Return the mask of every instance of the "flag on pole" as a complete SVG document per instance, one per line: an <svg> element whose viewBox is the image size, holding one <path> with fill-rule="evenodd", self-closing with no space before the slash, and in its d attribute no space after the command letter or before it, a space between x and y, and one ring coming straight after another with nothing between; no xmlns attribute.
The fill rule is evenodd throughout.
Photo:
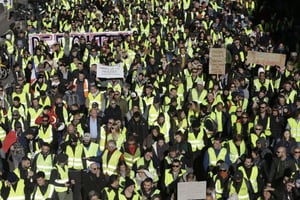
<svg viewBox="0 0 300 200"><path fill-rule="evenodd" d="M34 83L37 79L37 74L34 62L32 62L31 76L30 81L30 85L33 85Z"/></svg>

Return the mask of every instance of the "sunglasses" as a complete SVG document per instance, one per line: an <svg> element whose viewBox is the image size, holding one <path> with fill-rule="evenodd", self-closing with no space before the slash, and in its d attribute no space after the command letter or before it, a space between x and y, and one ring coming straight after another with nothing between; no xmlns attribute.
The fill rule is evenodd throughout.
<svg viewBox="0 0 300 200"><path fill-rule="evenodd" d="M293 153L300 153L300 151L296 151Z"/></svg>
<svg viewBox="0 0 300 200"><path fill-rule="evenodd" d="M180 166L178 165L172 165L172 167L174 167L178 168Z"/></svg>

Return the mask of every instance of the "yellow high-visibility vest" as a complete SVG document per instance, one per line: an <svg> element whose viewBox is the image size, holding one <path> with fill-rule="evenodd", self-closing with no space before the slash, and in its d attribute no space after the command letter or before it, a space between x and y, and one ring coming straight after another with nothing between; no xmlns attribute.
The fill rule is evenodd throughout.
<svg viewBox="0 0 300 200"><path fill-rule="evenodd" d="M89 158L90 157L97 157L98 152L100 151L99 146L99 145L94 142L91 142L89 148L85 147L82 143L83 150L84 148L85 156ZM87 160L87 166L91 166L89 165L91 164L95 161L91 161Z"/></svg>
<svg viewBox="0 0 300 200"><path fill-rule="evenodd" d="M122 155L122 153L118 150L116 149L113 153L108 161L107 162L108 150L106 149L103 154L102 159L102 163L103 173L109 175L116 174L116 171L119 160Z"/></svg>
<svg viewBox="0 0 300 200"><path fill-rule="evenodd" d="M55 189L54 185L50 184L49 183L46 191L43 195L42 193L39 186L37 186L37 189L35 194L34 195L33 197L32 195L32 199L37 200L39 200L52 199L54 191L55 191Z"/></svg>
<svg viewBox="0 0 300 200"><path fill-rule="evenodd" d="M296 142L300 142L300 120L296 120L295 118L289 118L287 121L290 127L291 136L294 138L295 138Z"/></svg>
<svg viewBox="0 0 300 200"><path fill-rule="evenodd" d="M188 138L187 138L189 143L191 144L192 150L194 152L198 150L202 150L205 146L203 138L204 134L204 129L201 127L200 129L197 137L194 136L196 135L192 132L190 130L188 133Z"/></svg>
<svg viewBox="0 0 300 200"><path fill-rule="evenodd" d="M39 132L38 135L41 140L44 140L42 141L50 144L51 142L52 144L53 138L52 125L49 125L46 129L45 131L42 126L39 128Z"/></svg>
<svg viewBox="0 0 300 200"><path fill-rule="evenodd" d="M236 146L233 141L234 140L230 140L228 143L229 147L229 156L232 163L235 163L239 157L245 153L246 153L246 146L244 141L241 142L240 147L240 152L239 154Z"/></svg>
<svg viewBox="0 0 300 200"><path fill-rule="evenodd" d="M209 162L211 166L216 166L217 162L217 161L221 160L225 161L226 156L227 152L228 151L224 148L222 148L219 152L218 156L216 156L215 151L211 146L208 150Z"/></svg>
<svg viewBox="0 0 300 200"><path fill-rule="evenodd" d="M43 171L45 174L45 179L49 180L50 178L51 171L53 168L53 157L55 157L51 154L48 154L46 158L44 159L42 154L40 153L39 153L35 156L37 156L36 165L36 172L41 171Z"/></svg>
<svg viewBox="0 0 300 200"><path fill-rule="evenodd" d="M252 170L250 176L251 177L247 177L247 174L243 166L241 166L237 169L241 171L242 171L243 174L245 179L250 181L251 184L253 189L253 192L256 193L258 192L258 185L257 181L258 175L258 167L254 165L253 167L252 165Z"/></svg>
<svg viewBox="0 0 300 200"><path fill-rule="evenodd" d="M81 170L85 167L83 167L82 155L84 151L83 147L79 144L77 144L77 146L75 148L75 153L73 150L71 146L69 144L66 149L66 153L68 156L68 166L69 168L73 168L77 170Z"/></svg>
<svg viewBox="0 0 300 200"><path fill-rule="evenodd" d="M245 180L243 177L242 184L239 191L237 192L234 186L233 187L233 182L231 182L230 187L230 194L236 194L238 195L238 199L241 200L248 200L249 198L249 194L247 185Z"/></svg>
<svg viewBox="0 0 300 200"><path fill-rule="evenodd" d="M17 186L15 190L13 189L15 188L11 187L10 188L9 192L8 197L7 199L12 200L25 200L25 191L24 193L25 184L23 179L18 179L20 180L16 182Z"/></svg>
<svg viewBox="0 0 300 200"><path fill-rule="evenodd" d="M64 166L63 168L57 164L55 167L57 170L59 174L59 179L55 179L55 182L60 184L64 184L68 182L69 181L69 177L68 172L69 171L67 166ZM59 193L60 192L66 192L68 189L68 187L64 186L55 186L55 191Z"/></svg>

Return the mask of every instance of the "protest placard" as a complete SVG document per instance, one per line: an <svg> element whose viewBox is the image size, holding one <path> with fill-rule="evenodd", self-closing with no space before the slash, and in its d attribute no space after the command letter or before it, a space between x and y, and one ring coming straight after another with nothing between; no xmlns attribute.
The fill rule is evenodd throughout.
<svg viewBox="0 0 300 200"><path fill-rule="evenodd" d="M100 64L97 64L97 77L100 78L108 78L106 79L115 78L123 78L124 76L124 72L122 67L120 63L118 64L113 66L109 66Z"/></svg>
<svg viewBox="0 0 300 200"><path fill-rule="evenodd" d="M282 67L285 66L286 56L285 54L269 53L253 51L248 51L247 59L247 63L254 64L267 65L274 66L278 66Z"/></svg>
<svg viewBox="0 0 300 200"><path fill-rule="evenodd" d="M206 181L202 181L198 182L179 182L178 185L178 196L177 194L178 200L185 200L206 199Z"/></svg>
<svg viewBox="0 0 300 200"><path fill-rule="evenodd" d="M209 57L209 74L225 74L225 70L226 56L226 49L224 48L210 48Z"/></svg>

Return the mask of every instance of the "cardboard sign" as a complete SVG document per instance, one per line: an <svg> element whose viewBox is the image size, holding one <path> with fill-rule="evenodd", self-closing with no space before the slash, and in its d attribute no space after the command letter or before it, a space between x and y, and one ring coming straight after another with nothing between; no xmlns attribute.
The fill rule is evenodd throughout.
<svg viewBox="0 0 300 200"><path fill-rule="evenodd" d="M199 182L179 182L178 185L178 196L177 194L178 200L185 200L206 199L206 181L203 181Z"/></svg>
<svg viewBox="0 0 300 200"><path fill-rule="evenodd" d="M266 65L275 66L285 67L286 56L285 54L269 53L252 51L248 51L247 59L247 63L254 64Z"/></svg>
<svg viewBox="0 0 300 200"><path fill-rule="evenodd" d="M224 48L210 48L209 57L209 74L225 74L226 55L226 49Z"/></svg>
<svg viewBox="0 0 300 200"><path fill-rule="evenodd" d="M113 36L122 36L131 35L133 31L120 31L116 32L110 32L90 33L70 33L70 35L73 39L73 44L79 43L80 37L82 36L85 38L87 42L92 42L90 41L95 40L98 46L102 46L103 41L107 40L108 37ZM38 44L40 40L43 40L50 47L52 45L56 43L61 43L61 39L63 38L64 34L65 33L58 33L54 34L29 34L29 51L32 56L35 48Z"/></svg>
<svg viewBox="0 0 300 200"><path fill-rule="evenodd" d="M101 64L97 64L97 77L102 78L108 78L106 79L115 78L123 78L124 76L124 72L122 67L120 63L119 64L112 66L103 65Z"/></svg>

